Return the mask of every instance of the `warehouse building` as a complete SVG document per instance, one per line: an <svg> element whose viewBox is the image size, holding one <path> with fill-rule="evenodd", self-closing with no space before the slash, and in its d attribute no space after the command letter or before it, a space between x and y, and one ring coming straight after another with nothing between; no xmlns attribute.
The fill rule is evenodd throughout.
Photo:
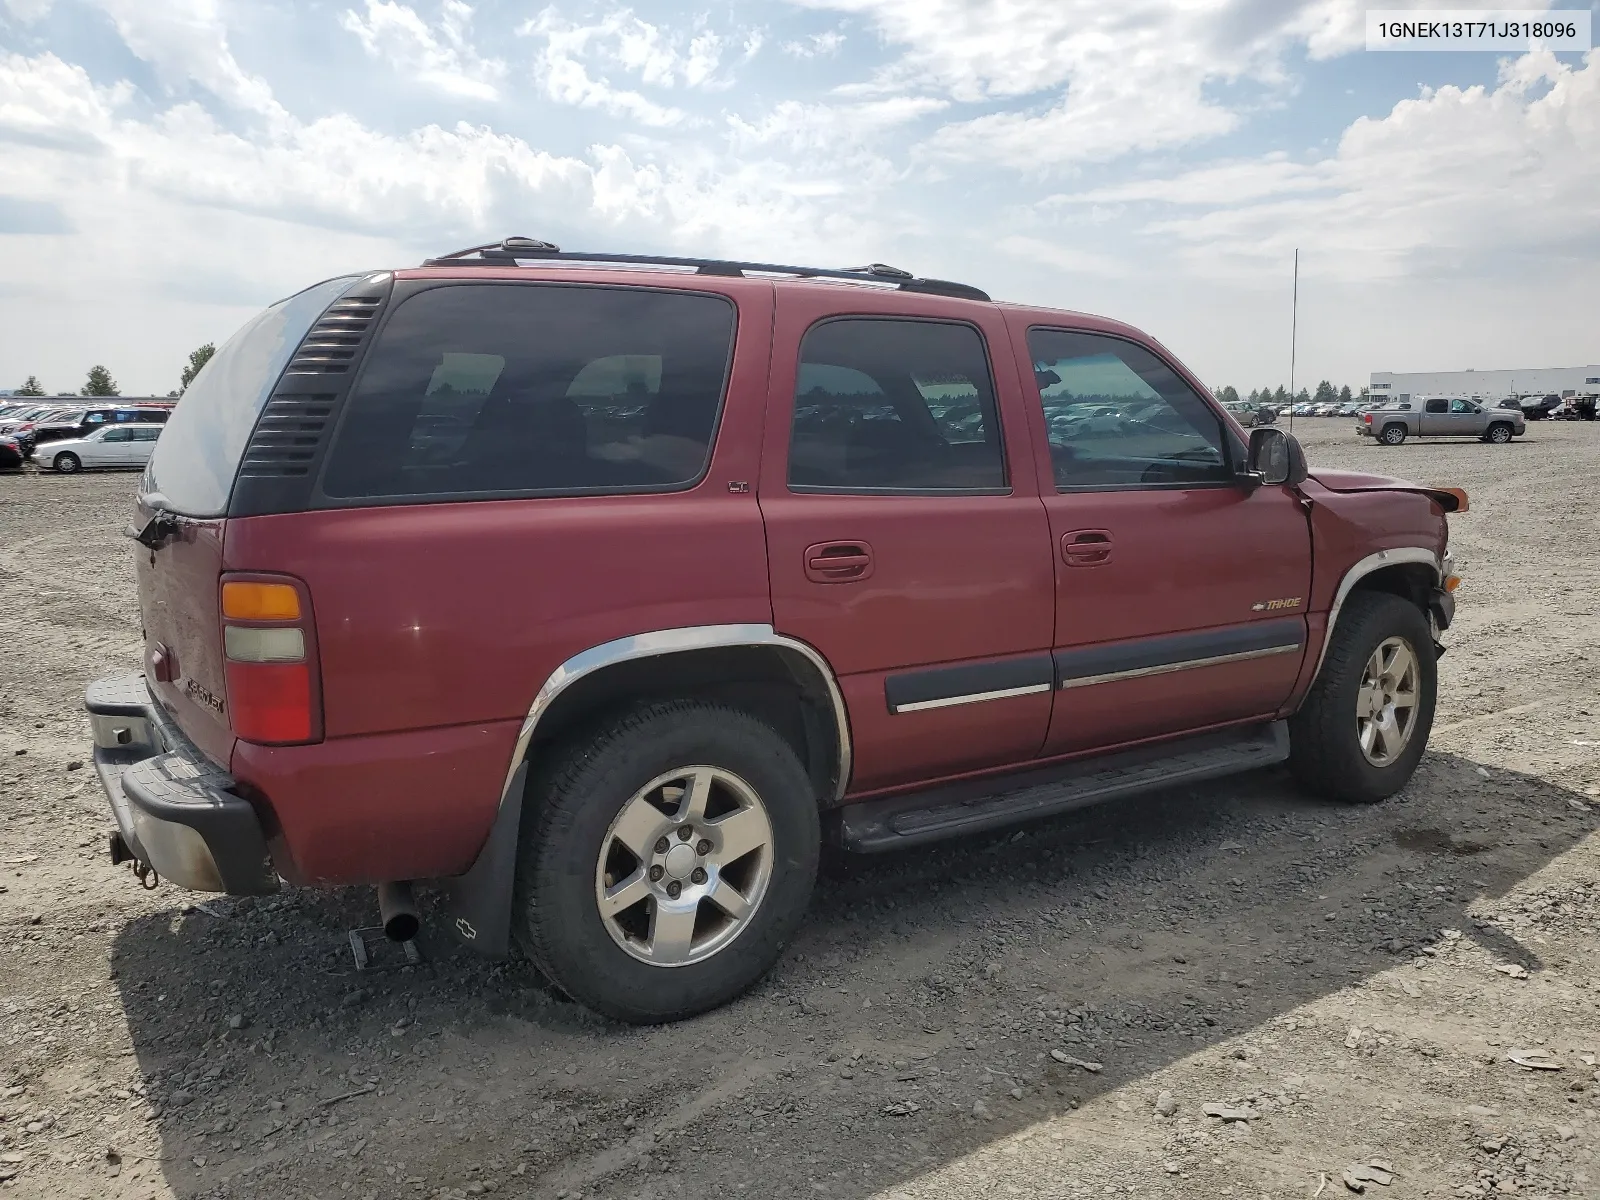
<svg viewBox="0 0 1600 1200"><path fill-rule="evenodd" d="M1438 372L1372 372L1368 392L1375 398L1407 399L1413 396L1443 396L1467 398L1491 403L1507 397L1556 394L1564 398L1600 394L1600 365L1567 368L1535 368L1519 370L1474 370Z"/></svg>

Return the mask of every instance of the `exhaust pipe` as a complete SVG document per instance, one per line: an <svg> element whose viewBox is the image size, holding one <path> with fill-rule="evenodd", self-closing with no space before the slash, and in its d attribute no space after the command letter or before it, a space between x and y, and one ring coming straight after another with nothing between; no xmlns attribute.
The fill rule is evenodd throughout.
<svg viewBox="0 0 1600 1200"><path fill-rule="evenodd" d="M378 884L377 895L382 925L386 936L393 941L403 943L413 940L419 931L420 923L411 881L394 881Z"/></svg>

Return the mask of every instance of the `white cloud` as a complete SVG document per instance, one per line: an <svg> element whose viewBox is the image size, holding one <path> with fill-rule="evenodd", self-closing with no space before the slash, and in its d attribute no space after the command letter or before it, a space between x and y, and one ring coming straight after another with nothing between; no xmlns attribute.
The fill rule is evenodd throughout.
<svg viewBox="0 0 1600 1200"><path fill-rule="evenodd" d="M883 134L948 108L949 101L931 97L904 96L875 100L827 104L781 101L762 117L750 121L737 115L728 116L731 144L737 152L774 145L818 155L840 155L850 150L867 147L878 141Z"/></svg>
<svg viewBox="0 0 1600 1200"><path fill-rule="evenodd" d="M1543 51L1505 62L1496 87L1440 87L1399 103L1384 117L1358 120L1344 132L1334 155L1301 165L1281 153L1054 197L1040 209L1058 212L1089 205L1159 206L1152 215L1144 206L1146 235L1182 246L1192 273L1249 277L1265 264L1286 261L1296 245L1330 278L1366 282L1415 275L1495 273L1513 259L1542 258L1554 274L1579 270L1600 248L1594 217L1600 186L1600 52L1589 52L1581 66L1570 66Z"/></svg>
<svg viewBox="0 0 1600 1200"><path fill-rule="evenodd" d="M24 23L32 23L43 19L53 7L53 0L4 0L4 8L15 19Z"/></svg>
<svg viewBox="0 0 1600 1200"><path fill-rule="evenodd" d="M168 84L195 82L223 101L275 121L285 116L266 81L244 70L233 55L217 0L93 0L113 21L122 40L133 53L151 65Z"/></svg>
<svg viewBox="0 0 1600 1200"><path fill-rule="evenodd" d="M498 84L507 70L502 60L480 56L469 41L473 8L460 0L442 0L439 21L430 25L412 6L390 0L366 0L365 15L347 9L339 23L358 38L369 55L386 61L398 71L449 94L486 101L498 99Z"/></svg>
<svg viewBox="0 0 1600 1200"><path fill-rule="evenodd" d="M835 56L843 46L846 39L843 33L837 30L831 30L784 43L782 47L784 53L800 59L809 59Z"/></svg>
<svg viewBox="0 0 1600 1200"><path fill-rule="evenodd" d="M798 0L811 7L865 17L902 56L851 90L862 93L940 92L963 104L1031 99L1032 104L954 121L926 144L930 156L961 161L995 162L1026 171L1184 145L1226 134L1240 126L1244 103L1217 90L1244 81L1275 88L1287 83L1283 56L1297 45L1316 57L1341 53L1361 44L1365 0L1276 0L1272 4L1157 0L1006 0ZM1423 0L1395 0L1394 7L1422 4ZM1489 5L1492 0L1465 0L1465 6Z"/></svg>
<svg viewBox="0 0 1600 1200"><path fill-rule="evenodd" d="M611 84L608 69L630 77L641 87L655 89L722 90L732 85L732 75L720 72L730 56L738 63L747 62L758 53L764 41L758 29L746 32L737 52L730 38L702 26L688 31L673 31L640 19L628 9L613 11L588 24L573 22L552 6L518 26L518 34L540 40L535 69L548 97L560 103L593 108L656 128L678 125L687 119L683 109L648 98L638 90Z"/></svg>

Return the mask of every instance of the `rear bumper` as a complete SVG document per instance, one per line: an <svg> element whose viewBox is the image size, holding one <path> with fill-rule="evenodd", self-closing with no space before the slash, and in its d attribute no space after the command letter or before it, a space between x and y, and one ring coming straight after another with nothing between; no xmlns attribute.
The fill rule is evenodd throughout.
<svg viewBox="0 0 1600 1200"><path fill-rule="evenodd" d="M279 885L260 820L250 802L232 792L234 778L205 758L169 719L151 695L141 673L103 677L88 688L85 698L94 733L93 760L127 851L163 878L192 890L255 896L275 891Z"/></svg>

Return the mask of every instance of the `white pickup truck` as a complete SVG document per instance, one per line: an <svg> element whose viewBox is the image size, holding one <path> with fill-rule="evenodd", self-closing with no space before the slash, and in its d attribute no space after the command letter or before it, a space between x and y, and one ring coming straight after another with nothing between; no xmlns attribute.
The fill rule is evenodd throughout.
<svg viewBox="0 0 1600 1200"><path fill-rule="evenodd" d="M1383 407L1360 414L1357 424L1358 435L1375 438L1381 445L1398 446L1409 436L1471 436L1487 442L1504 444L1525 432L1525 418L1520 410L1497 408L1486 409L1474 401L1456 398L1429 398L1424 400L1391 402Z"/></svg>

